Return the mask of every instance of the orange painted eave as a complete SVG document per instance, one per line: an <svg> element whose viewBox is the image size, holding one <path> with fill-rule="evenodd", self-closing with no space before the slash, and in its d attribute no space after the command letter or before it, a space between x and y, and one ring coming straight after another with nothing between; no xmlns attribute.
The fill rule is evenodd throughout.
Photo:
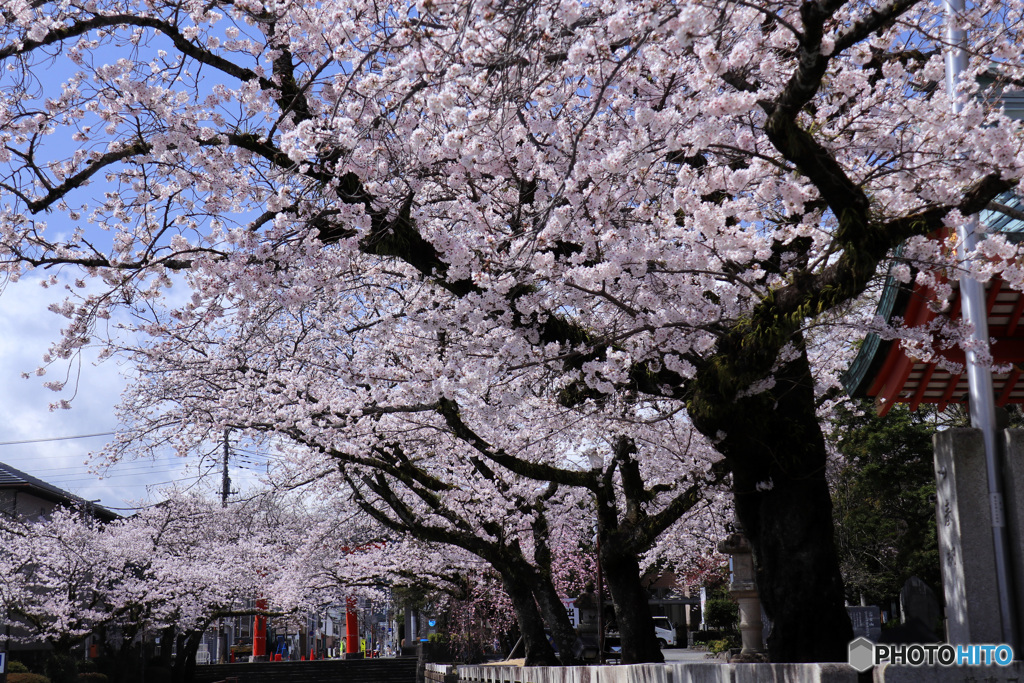
<svg viewBox="0 0 1024 683"><path fill-rule="evenodd" d="M963 400L963 390L957 388L963 376L938 369L938 362L925 362L909 356L899 343L892 343L877 374L869 381L867 394L877 400L880 412L887 412L895 403L909 403L913 409L924 402L942 406ZM1024 311L1024 295L1005 286L997 280L991 283L986 296L989 325L989 336L994 340L991 349L995 366L1014 366L1005 373L993 373L993 381L998 401L1002 405L1009 403L1024 403L1024 382L1020 382L1021 370L1024 366L1024 327L1019 324ZM931 293L925 288L915 284L903 316L906 325L915 327L925 325L938 317L927 305ZM965 362L964 350L957 348L938 350L937 355L943 360L962 366ZM960 315L959 296L952 303L949 315L955 320Z"/></svg>

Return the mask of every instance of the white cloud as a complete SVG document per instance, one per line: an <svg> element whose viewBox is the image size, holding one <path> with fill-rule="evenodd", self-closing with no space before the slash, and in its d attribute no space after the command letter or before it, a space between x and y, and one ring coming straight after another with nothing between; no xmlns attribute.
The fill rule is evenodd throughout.
<svg viewBox="0 0 1024 683"><path fill-rule="evenodd" d="M61 288L42 289L39 277L26 277L17 283L8 285L0 296L0 440L0 461L67 490L88 500L101 500L102 504L114 507L125 507L129 501L152 499L146 486L187 476L184 461L170 457L155 461L124 462L113 467L102 480L90 472L86 462L89 453L101 451L110 436L16 444L9 442L113 432L117 427L114 409L126 382L117 358L96 363L97 349L86 349L81 358L68 365L52 365L46 377L36 377L34 373L50 343L57 338L65 319L47 310L48 305L60 300L64 292ZM44 381L63 378L65 372L71 373L67 388L58 394L42 385ZM48 405L62 398L72 399L72 409L51 411ZM30 379L21 378L28 371Z"/></svg>

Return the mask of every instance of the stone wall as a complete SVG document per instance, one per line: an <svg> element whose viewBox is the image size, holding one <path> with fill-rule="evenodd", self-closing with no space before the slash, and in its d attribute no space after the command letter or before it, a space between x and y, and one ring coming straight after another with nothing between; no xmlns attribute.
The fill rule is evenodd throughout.
<svg viewBox="0 0 1024 683"><path fill-rule="evenodd" d="M413 658L371 658L373 659L349 660L339 659L291 662L238 663L197 666L193 683L214 683L234 679L239 683L335 683L340 680L349 683L416 683L416 672L417 660Z"/></svg>

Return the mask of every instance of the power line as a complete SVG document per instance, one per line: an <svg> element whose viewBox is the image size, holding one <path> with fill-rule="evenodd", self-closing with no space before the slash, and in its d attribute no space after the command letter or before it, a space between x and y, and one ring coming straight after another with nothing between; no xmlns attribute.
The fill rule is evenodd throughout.
<svg viewBox="0 0 1024 683"><path fill-rule="evenodd" d="M104 477L98 477L85 474L74 473L66 475L59 475L55 477L47 477L46 482L57 484L66 484L76 482L94 482L98 484L115 479L129 477L137 479L141 479L142 475L149 474L162 476L168 474L183 471L176 468L174 469L150 470L140 472L136 472L108 475Z"/></svg>
<svg viewBox="0 0 1024 683"><path fill-rule="evenodd" d="M144 461L125 461L112 464L103 464L95 472L98 476L102 476L102 471L119 470L140 470L149 469L155 467L166 467L177 461L173 460L167 460L165 461L155 460L150 462ZM77 471L90 466L84 463L52 467L32 467L33 471L40 472L59 472L71 470ZM41 459L37 456L33 456L35 461Z"/></svg>
<svg viewBox="0 0 1024 683"><path fill-rule="evenodd" d="M86 475L99 478L124 474L143 474L149 471L165 468L177 469L183 466L183 463L173 460L167 460L148 462L127 462L103 466L99 469L89 469L89 464L76 464L53 467L37 467L23 462L27 458L4 458L3 462L21 467L35 476L53 477ZM38 462L39 458L33 458L32 463Z"/></svg>
<svg viewBox="0 0 1024 683"><path fill-rule="evenodd" d="M15 445L47 442L88 438L114 435L116 432L105 432L90 434L55 437L33 439L13 441L0 442L0 446L9 445Z"/></svg>
<svg viewBox="0 0 1024 683"><path fill-rule="evenodd" d="M157 486L168 484L179 483L190 480L197 480L193 484L199 482L197 481L207 476L206 474L200 474L187 477L183 477L176 479L160 482L150 483L146 483L145 486L147 490Z"/></svg>

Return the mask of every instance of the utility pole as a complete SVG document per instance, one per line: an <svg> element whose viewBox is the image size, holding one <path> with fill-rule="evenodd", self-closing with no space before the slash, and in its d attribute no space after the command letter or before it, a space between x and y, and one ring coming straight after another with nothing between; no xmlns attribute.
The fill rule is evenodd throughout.
<svg viewBox="0 0 1024 683"><path fill-rule="evenodd" d="M223 451L222 488L221 494L222 502L222 507L226 508L230 491L229 460L230 452L229 437L230 429L224 428ZM218 618L217 661L220 665L228 662L228 651L227 635L225 631L223 617Z"/></svg>
<svg viewBox="0 0 1024 683"><path fill-rule="evenodd" d="M1003 498L1002 465L1003 455L1000 448L991 368L979 358L978 348L989 349L988 314L984 285L966 274L960 278L960 293L963 319L973 325L972 341L976 344L965 351L969 391L969 407L972 427L981 431L984 443L996 582L1003 642L1017 649L1017 615L1013 612L1015 603L1009 534L1005 521ZM945 0L947 49L945 56L947 92L951 100L954 114L960 113L964 106L957 87L968 67L967 32L958 26L959 17L966 9L966 0ZM982 236L983 229L976 215L957 228L959 256L966 258L976 247Z"/></svg>
<svg viewBox="0 0 1024 683"><path fill-rule="evenodd" d="M222 506L226 508L228 498L230 494L229 459L230 452L229 439L229 429L225 428L224 432L223 451L222 486L221 496L222 498Z"/></svg>

